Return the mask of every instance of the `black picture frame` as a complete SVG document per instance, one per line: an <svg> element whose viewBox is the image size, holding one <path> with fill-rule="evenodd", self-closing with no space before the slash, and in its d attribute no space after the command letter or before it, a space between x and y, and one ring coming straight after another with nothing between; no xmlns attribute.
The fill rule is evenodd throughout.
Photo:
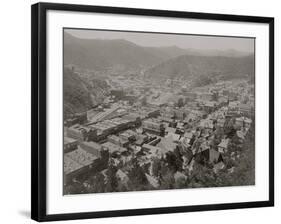
<svg viewBox="0 0 281 224"><path fill-rule="evenodd" d="M32 81L31 85L32 105L31 112L32 130L31 177L32 175L31 186L31 218L37 221L71 220L78 219L95 218L125 216L155 214L187 212L199 211L247 208L274 206L274 18L268 17L263 17L219 14L201 13L177 11L169 11L145 9L110 7L66 4L43 3L32 4L31 19L32 28L31 33L32 38L31 53L31 69ZM48 215L46 211L46 134L47 120L46 111L47 107L46 102L46 36L46 14L48 10L84 12L95 12L116 14L164 17L201 19L223 21L248 22L269 24L269 123L269 200L265 201L234 203L188 206L167 207L136 209L92 212L61 214L56 214Z"/></svg>

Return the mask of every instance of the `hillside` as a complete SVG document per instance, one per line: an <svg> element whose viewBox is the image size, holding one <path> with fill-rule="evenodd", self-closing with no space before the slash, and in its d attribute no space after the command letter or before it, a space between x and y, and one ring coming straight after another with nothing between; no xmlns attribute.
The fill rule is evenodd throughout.
<svg viewBox="0 0 281 224"><path fill-rule="evenodd" d="M101 70L105 70L110 68L127 69L138 69L144 67L151 66L159 63L163 61L166 57L163 58L163 55L152 52L151 53L151 49L147 49L139 46L131 42L121 39L108 40L96 39L80 39L73 36L65 32L64 35L64 65L73 64L79 67L86 69Z"/></svg>
<svg viewBox="0 0 281 224"><path fill-rule="evenodd" d="M83 112L101 102L108 87L105 81L96 79L88 80L84 80L76 74L76 73L69 69L65 68L63 77L64 81L63 95L64 99L64 115L66 116L70 114L76 113Z"/></svg>
<svg viewBox="0 0 281 224"><path fill-rule="evenodd" d="M186 55L182 55L159 64L151 68L146 71L146 76L155 79L168 78L175 77L192 78L198 79L204 77L219 77L222 79L230 79L244 77L247 73L250 77L254 77L254 56L236 57L214 56L204 56Z"/></svg>

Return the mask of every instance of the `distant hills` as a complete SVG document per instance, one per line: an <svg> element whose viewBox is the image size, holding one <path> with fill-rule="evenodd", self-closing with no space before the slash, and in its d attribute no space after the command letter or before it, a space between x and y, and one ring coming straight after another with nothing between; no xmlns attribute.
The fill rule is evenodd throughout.
<svg viewBox="0 0 281 224"><path fill-rule="evenodd" d="M146 76L155 79L178 77L199 79L203 77L216 77L222 79L245 78L254 76L254 56L231 57L223 56L209 56L187 55L183 55L175 58L170 59L159 64L151 68L146 71Z"/></svg>
<svg viewBox="0 0 281 224"><path fill-rule="evenodd" d="M64 37L64 65L73 64L77 66L85 69L102 70L107 70L108 68L125 69L138 69L144 67L151 66L159 63L168 58L168 56L166 56L153 50L153 49L141 47L131 42L121 39L110 40L92 39L80 39L73 36L65 32Z"/></svg>
<svg viewBox="0 0 281 224"><path fill-rule="evenodd" d="M121 70L147 68L161 63L165 61L182 55L207 56L218 56L237 57L246 56L246 53L233 50L222 51L216 50L183 49L176 46L160 47L144 47L123 39L84 39L78 38L66 32L64 34L64 65L73 64L80 68L101 71L113 68Z"/></svg>

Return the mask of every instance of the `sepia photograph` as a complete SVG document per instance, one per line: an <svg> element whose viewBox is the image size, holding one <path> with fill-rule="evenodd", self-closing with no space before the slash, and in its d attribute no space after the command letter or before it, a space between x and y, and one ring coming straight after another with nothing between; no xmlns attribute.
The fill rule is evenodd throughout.
<svg viewBox="0 0 281 224"><path fill-rule="evenodd" d="M63 195L119 192L201 188L241 186L255 185L255 38L239 36L217 36L182 33L162 33L70 28L63 28L63 184Z"/></svg>

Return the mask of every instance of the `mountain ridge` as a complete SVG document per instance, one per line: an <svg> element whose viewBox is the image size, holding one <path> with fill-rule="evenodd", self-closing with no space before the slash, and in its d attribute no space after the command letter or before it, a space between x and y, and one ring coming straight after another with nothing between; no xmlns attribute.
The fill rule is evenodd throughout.
<svg viewBox="0 0 281 224"><path fill-rule="evenodd" d="M226 56L237 57L246 56L247 53L229 49L224 51L218 50L204 50L188 48L188 49L181 48L175 45L159 47L143 46L134 43L124 39L85 39L76 37L64 31L64 65L72 64L78 67L85 69L95 70L122 69L120 70L140 69L154 66L172 58L174 58L182 55L207 56Z"/></svg>

